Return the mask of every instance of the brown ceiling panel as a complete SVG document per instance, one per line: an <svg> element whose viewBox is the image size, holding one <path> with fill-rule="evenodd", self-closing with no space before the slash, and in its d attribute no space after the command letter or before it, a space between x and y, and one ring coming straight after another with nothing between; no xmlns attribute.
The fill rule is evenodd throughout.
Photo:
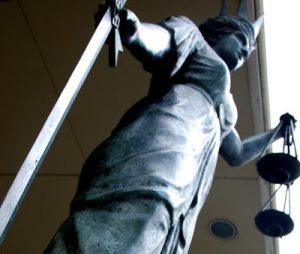
<svg viewBox="0 0 300 254"><path fill-rule="evenodd" d="M55 102L57 96L37 47L22 12L16 2L6 2L1 4L0 9L0 28L1 34L0 47L1 63L0 61L1 84L0 114L2 120L0 149L1 153L0 170L1 174L10 174L17 171L34 141L47 116ZM74 163L78 164L82 164L82 155L76 142L72 136L73 134L67 123L55 144L60 143L59 149L73 153L73 160L66 160L64 157L64 166L57 165L48 171L54 173L78 173L78 169L74 170ZM56 154L62 154L51 149L51 153ZM63 156L56 156L61 160Z"/></svg>

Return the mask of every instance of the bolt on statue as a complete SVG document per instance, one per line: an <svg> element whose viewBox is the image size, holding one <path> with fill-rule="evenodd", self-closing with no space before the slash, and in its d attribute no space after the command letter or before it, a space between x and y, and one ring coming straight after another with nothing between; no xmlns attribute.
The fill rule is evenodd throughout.
<svg viewBox="0 0 300 254"><path fill-rule="evenodd" d="M187 253L190 245L197 218L209 192L213 179L218 153L232 166L240 165L254 159L261 154L271 137L276 133L274 140L281 138L283 134L283 124L264 133L241 140L235 128L237 117L237 111L230 89L230 72L239 68L247 59L254 48L255 41L263 20L262 16L253 23L247 19L247 0L241 0L237 16L228 16L226 8L226 1L222 1L222 8L219 16L208 20L199 26L184 16L172 16L156 24L142 23L134 13L125 9L120 12L120 31L122 42L143 65L145 70L153 74L148 95L130 108L108 138L93 151L84 164L75 197L72 202L70 215L60 228L44 253L144 253Z"/></svg>

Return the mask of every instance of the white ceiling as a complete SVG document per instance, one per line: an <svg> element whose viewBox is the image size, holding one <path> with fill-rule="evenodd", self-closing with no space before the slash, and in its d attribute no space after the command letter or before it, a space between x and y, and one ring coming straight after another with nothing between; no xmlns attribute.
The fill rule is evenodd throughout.
<svg viewBox="0 0 300 254"><path fill-rule="evenodd" d="M28 152L45 120L91 36L93 32L93 13L97 10L98 1L60 0L10 0L0 2L0 80L1 84L0 103L1 130L0 135L0 201L2 200L14 176ZM66 218L70 201L73 197L82 163L94 147L109 134L127 108L144 95L148 90L149 76L126 50L120 57L118 69L107 68L107 50L105 46L99 57L40 170L39 174L28 194L0 250L0 254L34 254L41 253L61 222ZM266 243L263 237L255 228L253 219L261 206L261 190L254 163L240 168L230 168L220 160L212 190L206 205L199 218L198 224L190 253L213 254L226 253L261 254L274 252L266 252ZM238 130L242 138L263 128L263 117L259 67L256 53L250 60L248 65L233 75L232 90L239 112ZM220 0L200 1L187 1L177 0L169 1L155 0L153 1L128 1L128 7L135 11L142 20L156 22L169 15L182 14L199 23L207 18L218 14ZM238 237L229 241L220 240L211 235L206 227L213 218L226 218L234 222L238 229ZM228 1L233 12L238 1Z"/></svg>

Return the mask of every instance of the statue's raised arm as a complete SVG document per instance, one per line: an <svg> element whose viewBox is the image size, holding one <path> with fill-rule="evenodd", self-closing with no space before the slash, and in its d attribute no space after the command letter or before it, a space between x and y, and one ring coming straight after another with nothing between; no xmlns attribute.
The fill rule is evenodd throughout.
<svg viewBox="0 0 300 254"><path fill-rule="evenodd" d="M159 25L155 24L139 22L141 21L138 18L131 10L123 9L120 14L121 20L120 31L123 44L126 45L129 50L137 59L143 63L152 62L158 59L162 59L169 52L171 48L171 35L168 30Z"/></svg>

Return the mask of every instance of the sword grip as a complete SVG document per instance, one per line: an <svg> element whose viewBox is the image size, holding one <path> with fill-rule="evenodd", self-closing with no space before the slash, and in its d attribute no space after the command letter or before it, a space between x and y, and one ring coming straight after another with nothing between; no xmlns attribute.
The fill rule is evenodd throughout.
<svg viewBox="0 0 300 254"><path fill-rule="evenodd" d="M109 67L117 67L118 57L119 52L122 52L123 50L122 44L119 31L117 28L113 28L110 35L109 50Z"/></svg>

